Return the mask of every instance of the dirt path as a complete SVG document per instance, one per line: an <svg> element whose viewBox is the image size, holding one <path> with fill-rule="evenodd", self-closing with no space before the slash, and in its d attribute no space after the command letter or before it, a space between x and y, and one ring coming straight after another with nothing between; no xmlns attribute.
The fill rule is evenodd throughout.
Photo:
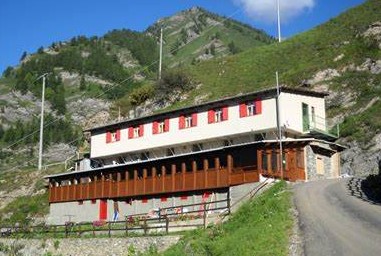
<svg viewBox="0 0 381 256"><path fill-rule="evenodd" d="M369 256L374 255L381 255L381 206L369 203L351 195L347 187L348 180L328 180L312 182L295 185L294 190L294 198L296 207L299 213L299 221L302 233L304 237L304 251L307 256L322 255L365 255Z"/></svg>

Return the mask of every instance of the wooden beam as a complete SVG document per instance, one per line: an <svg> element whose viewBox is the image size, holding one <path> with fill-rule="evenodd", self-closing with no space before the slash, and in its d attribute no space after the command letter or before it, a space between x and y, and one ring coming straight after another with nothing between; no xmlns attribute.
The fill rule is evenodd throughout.
<svg viewBox="0 0 381 256"><path fill-rule="evenodd" d="M220 184L220 161L219 157L215 157L214 162L215 160L215 167L217 179L217 186L221 185Z"/></svg>

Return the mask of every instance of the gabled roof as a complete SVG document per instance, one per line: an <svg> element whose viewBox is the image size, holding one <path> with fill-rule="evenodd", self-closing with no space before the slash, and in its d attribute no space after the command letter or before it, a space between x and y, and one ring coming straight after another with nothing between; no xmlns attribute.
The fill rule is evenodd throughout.
<svg viewBox="0 0 381 256"><path fill-rule="evenodd" d="M228 105L237 104L237 102L249 100L255 98L274 98L277 94L277 87L272 87L274 88L265 89L258 91L245 94L241 94L234 96L212 101L173 110L162 112L147 116L139 117L105 125L92 128L83 131L88 132L96 132L103 131L107 129L113 130L128 125L134 126L143 123L152 122L159 119L163 119L172 117L174 115L186 114L190 114L201 109L212 108L216 108ZM304 89L300 88L293 88L289 87L281 86L279 91L282 92L303 95L321 98L328 96L328 93L322 92L318 92Z"/></svg>

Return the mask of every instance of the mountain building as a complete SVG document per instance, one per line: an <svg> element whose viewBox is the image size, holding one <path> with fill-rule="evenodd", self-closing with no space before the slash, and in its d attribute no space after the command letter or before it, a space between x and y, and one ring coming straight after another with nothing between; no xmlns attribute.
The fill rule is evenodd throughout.
<svg viewBox="0 0 381 256"><path fill-rule="evenodd" d="M189 107L137 118L93 128L87 131L91 134L91 153L76 165L75 171L46 176L49 182L50 223L63 223L69 219L77 221L111 220L117 211L119 218L132 214L146 213L152 209L201 202L210 195L218 198L230 198L231 191L243 185L259 182L262 177L282 178L289 181L302 181L340 177L340 153L344 148L334 142L339 134L329 131L326 121L325 102L326 93L290 88L281 86L279 99L276 88L268 89L205 103ZM281 139L277 138L281 127Z"/></svg>

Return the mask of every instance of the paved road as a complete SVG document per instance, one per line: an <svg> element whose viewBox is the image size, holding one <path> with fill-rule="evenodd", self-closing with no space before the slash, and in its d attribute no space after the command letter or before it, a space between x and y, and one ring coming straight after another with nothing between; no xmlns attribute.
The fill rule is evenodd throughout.
<svg viewBox="0 0 381 256"><path fill-rule="evenodd" d="M375 205L350 195L347 185L348 179L340 180L328 180L304 183L295 185L294 190L295 195L294 200L299 213L299 218L301 230L305 240L304 248L306 256L322 255L326 256L333 255L355 255L364 256L381 255L381 205Z"/></svg>

